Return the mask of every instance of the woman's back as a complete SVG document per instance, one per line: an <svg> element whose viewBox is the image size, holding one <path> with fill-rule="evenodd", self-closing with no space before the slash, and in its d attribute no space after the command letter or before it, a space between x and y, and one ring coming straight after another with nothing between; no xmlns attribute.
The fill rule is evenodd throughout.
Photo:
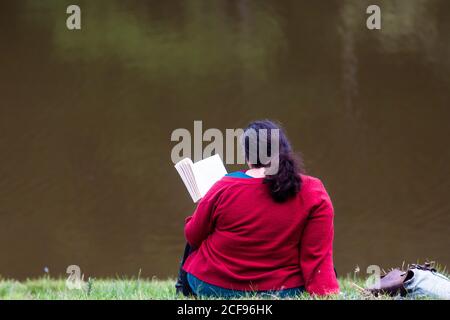
<svg viewBox="0 0 450 320"><path fill-rule="evenodd" d="M310 291L320 293L336 290L337 286L332 261L333 209L329 198L320 180L302 175L302 189L297 195L281 203L275 202L271 197L263 178L247 178L225 177L215 185L201 201L194 215L188 218L185 230L186 237L189 243L198 249L187 259L184 269L198 278L211 284L225 288L239 290L277 290L305 286Z"/></svg>

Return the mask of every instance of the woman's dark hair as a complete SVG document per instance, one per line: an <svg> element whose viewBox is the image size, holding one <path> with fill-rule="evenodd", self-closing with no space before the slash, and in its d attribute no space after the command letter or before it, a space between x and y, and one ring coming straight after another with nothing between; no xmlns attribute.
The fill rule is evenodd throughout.
<svg viewBox="0 0 450 320"><path fill-rule="evenodd" d="M245 159L253 168L270 167L276 157L278 157L278 170L270 174L266 174L263 182L268 185L273 200L277 202L283 202L293 197L300 191L302 182L300 174L302 171L302 163L301 158L295 157L292 151L290 143L281 126L269 120L252 121L244 131L244 145ZM263 152L269 157L263 158L260 153L261 143L265 144L267 149ZM278 147L273 144L277 136L272 137L274 132L278 132Z"/></svg>

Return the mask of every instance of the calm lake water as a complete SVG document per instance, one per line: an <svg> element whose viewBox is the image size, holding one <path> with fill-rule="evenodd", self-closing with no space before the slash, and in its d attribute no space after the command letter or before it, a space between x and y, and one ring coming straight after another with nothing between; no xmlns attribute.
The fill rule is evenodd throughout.
<svg viewBox="0 0 450 320"><path fill-rule="evenodd" d="M3 1L0 5L0 196L0 275L19 279L41 276L47 266L53 276L64 274L68 265L77 264L87 276L103 277L118 275L156 277L174 276L184 244L183 231L184 218L195 208L171 162L171 134L175 128L193 129L193 120L203 120L203 128L240 128L252 119L271 118L283 122L296 149L304 155L309 174L322 178L335 204L335 264L340 275L375 263L387 268L428 258L449 265L450 183L450 38L450 2L445 0L377 1L382 9L382 31L369 31L366 27L366 8L372 1L125 1L113 0L77 1L82 11L82 31L69 31L66 27L66 8L72 1Z"/></svg>

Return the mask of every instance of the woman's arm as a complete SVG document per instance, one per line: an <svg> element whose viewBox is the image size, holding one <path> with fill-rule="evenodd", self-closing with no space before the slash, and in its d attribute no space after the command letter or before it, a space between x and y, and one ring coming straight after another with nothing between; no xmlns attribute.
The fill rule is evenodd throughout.
<svg viewBox="0 0 450 320"><path fill-rule="evenodd" d="M334 213L331 201L322 183L317 179L314 180L311 192L309 196L312 204L310 212L303 234L300 244L300 266L304 277L306 290L311 294L322 295L337 293L339 292L339 285L337 281L333 263L333 244L334 230L333 221Z"/></svg>
<svg viewBox="0 0 450 320"><path fill-rule="evenodd" d="M221 192L220 182L214 185L200 201L193 215L186 218L184 231L187 242L194 248L199 248L202 243L214 229L215 215L214 215L218 197L220 196Z"/></svg>

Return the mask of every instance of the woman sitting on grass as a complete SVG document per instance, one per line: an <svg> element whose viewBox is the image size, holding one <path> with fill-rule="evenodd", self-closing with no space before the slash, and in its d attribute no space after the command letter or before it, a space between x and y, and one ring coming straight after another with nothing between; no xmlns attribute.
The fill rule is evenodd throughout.
<svg viewBox="0 0 450 320"><path fill-rule="evenodd" d="M319 179L301 174L298 163L293 157L290 144L282 129L271 121L257 121L252 123L245 129L244 140L245 156L250 170L229 174L216 183L200 202L194 214L186 219L185 232L186 239L192 250L188 249L188 255L182 266L190 288L195 295L233 298L249 293L269 293L284 297L294 296L305 290L311 294L324 295L340 292L334 269L332 253L333 231L333 209L331 201L323 185ZM261 159L258 149L262 140L267 141L267 152L272 160L278 155L278 169L275 174L266 175L270 163ZM274 152L274 148L271 144L271 129L279 129L279 152ZM249 139L249 132L256 133L256 139Z"/></svg>

